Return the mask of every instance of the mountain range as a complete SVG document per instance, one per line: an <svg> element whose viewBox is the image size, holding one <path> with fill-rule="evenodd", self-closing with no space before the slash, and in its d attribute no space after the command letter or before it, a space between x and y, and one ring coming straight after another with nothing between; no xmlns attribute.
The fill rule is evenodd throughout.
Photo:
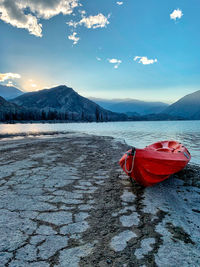
<svg viewBox="0 0 200 267"><path fill-rule="evenodd" d="M62 85L50 89L46 89L35 92L26 93L10 101L14 103L20 107L24 108L28 111L33 111L31 110L39 111L43 114L42 116L47 118L51 113L51 117L55 117L55 119L68 119L78 121L112 121L127 120L127 116L124 114L115 113L111 111L106 110L87 98L81 96L71 88L64 85Z"/></svg>
<svg viewBox="0 0 200 267"><path fill-rule="evenodd" d="M129 99L122 101L116 99L114 100L105 101L102 99L94 99L95 102L101 104L105 107L105 106L109 109L113 110L117 110L121 112L122 110L130 117L139 117L140 120L174 120L178 119L195 120L200 120L200 90L195 92L187 95L181 98L174 103L170 105L160 102L147 102Z"/></svg>
<svg viewBox="0 0 200 267"><path fill-rule="evenodd" d="M138 120L161 120L200 119L200 90L185 96L170 106L161 102L148 102L130 99L119 99L109 100L93 98L89 99L81 96L71 88L64 85L35 92L24 93L13 90L13 87L7 87L7 95L12 96L16 93L21 95L8 101L1 97L0 98L0 121L17 120L56 120L79 121L115 121ZM2 91L0 89L0 96Z"/></svg>
<svg viewBox="0 0 200 267"><path fill-rule="evenodd" d="M140 115L156 114L160 113L166 109L169 105L165 103L161 102L150 102L133 99L114 99L110 100L94 98L90 98L90 99L104 108L105 108L114 112L125 113L130 116L133 115L135 116Z"/></svg>

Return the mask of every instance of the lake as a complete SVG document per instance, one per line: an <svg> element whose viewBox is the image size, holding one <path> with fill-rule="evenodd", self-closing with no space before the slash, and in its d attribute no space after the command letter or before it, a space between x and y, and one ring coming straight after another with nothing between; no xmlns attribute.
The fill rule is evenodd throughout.
<svg viewBox="0 0 200 267"><path fill-rule="evenodd" d="M176 140L182 143L187 147L190 152L192 156L191 162L196 164L200 164L200 121L155 121L151 122L143 121L135 122L118 122L96 123L67 123L45 124L35 124L0 124L0 134L10 134L29 133L52 132L66 132L73 131L97 135L110 136L124 140L131 146L142 148L148 145L157 141L166 140Z"/></svg>

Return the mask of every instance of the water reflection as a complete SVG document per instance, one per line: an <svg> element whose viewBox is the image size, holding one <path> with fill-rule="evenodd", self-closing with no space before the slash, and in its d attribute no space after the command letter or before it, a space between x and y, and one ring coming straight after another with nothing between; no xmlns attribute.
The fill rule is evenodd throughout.
<svg viewBox="0 0 200 267"><path fill-rule="evenodd" d="M36 132L40 132L42 128L40 127L44 124L0 124L0 134L16 134L21 133Z"/></svg>
<svg viewBox="0 0 200 267"><path fill-rule="evenodd" d="M192 155L192 162L200 164L200 121L165 121L161 122L120 122L98 123L80 123L46 124L0 124L0 134L38 133L39 132L67 132L72 131L98 135L111 136L125 140L129 145L139 147L145 147L145 146L160 140L174 139L184 144L190 151Z"/></svg>

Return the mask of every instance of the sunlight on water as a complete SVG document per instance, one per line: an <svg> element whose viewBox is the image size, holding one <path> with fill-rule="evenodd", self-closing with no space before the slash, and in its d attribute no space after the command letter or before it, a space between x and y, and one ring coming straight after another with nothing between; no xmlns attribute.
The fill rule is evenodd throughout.
<svg viewBox="0 0 200 267"><path fill-rule="evenodd" d="M86 133L91 134L107 136L111 136L125 140L129 145L142 148L148 145L157 141L164 140L169 140L171 139L176 140L184 144L192 154L192 162L195 163L200 164L200 121L161 121L157 122L120 122L98 123L70 123L48 124L0 124L0 134L10 134L29 133L52 132L65 132L73 131Z"/></svg>

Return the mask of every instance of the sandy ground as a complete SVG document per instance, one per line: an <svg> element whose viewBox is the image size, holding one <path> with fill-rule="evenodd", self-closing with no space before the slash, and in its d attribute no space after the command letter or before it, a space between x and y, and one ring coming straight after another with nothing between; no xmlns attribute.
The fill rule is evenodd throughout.
<svg viewBox="0 0 200 267"><path fill-rule="evenodd" d="M0 141L0 266L31 267L120 266L124 267L129 266L167 266L200 266L200 167L189 166L183 171L160 184L150 188L145 189L135 184L131 184L127 176L123 173L118 165L118 161L124 152L128 149L127 145L109 137L100 137L76 134L67 134L59 137L47 138L25 138L17 140Z"/></svg>

